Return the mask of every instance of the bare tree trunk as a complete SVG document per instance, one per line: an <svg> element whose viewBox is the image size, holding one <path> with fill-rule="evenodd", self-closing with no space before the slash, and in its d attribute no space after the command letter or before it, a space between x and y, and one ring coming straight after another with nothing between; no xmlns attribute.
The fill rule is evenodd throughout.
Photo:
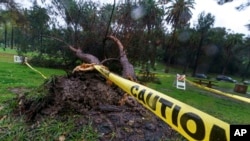
<svg viewBox="0 0 250 141"><path fill-rule="evenodd" d="M231 55L230 53L227 57L223 66L222 73L220 74L225 75L226 74L227 68L228 65L231 57Z"/></svg>
<svg viewBox="0 0 250 141"><path fill-rule="evenodd" d="M86 63L100 64L100 62L98 58L90 54L87 54L83 52L82 51L79 47L77 50L76 48L76 52L75 52L77 57L82 60Z"/></svg>
<svg viewBox="0 0 250 141"><path fill-rule="evenodd" d="M14 43L14 28L12 23L11 28L11 49L13 49Z"/></svg>
<svg viewBox="0 0 250 141"><path fill-rule="evenodd" d="M129 61L124 50L124 48L121 42L116 37L112 36L108 36L107 38L113 40L117 45L119 49L120 59L119 59L123 69L122 72L122 76L129 79L136 80L137 80L136 77L134 70L134 67L133 66Z"/></svg>

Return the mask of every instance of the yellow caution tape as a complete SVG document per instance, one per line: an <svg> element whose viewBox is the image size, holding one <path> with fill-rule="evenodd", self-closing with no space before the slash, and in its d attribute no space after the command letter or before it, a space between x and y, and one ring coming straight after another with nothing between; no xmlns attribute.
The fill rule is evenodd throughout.
<svg viewBox="0 0 250 141"><path fill-rule="evenodd" d="M250 99L245 97L240 97L242 96L235 95L228 93L223 92L218 90L206 87L195 83L191 81L186 79L187 82L193 85L208 91L213 92L213 93L222 95L228 97L238 100L245 102L250 103Z"/></svg>
<svg viewBox="0 0 250 141"><path fill-rule="evenodd" d="M189 140L193 140L214 141L216 140L221 141L229 141L229 137L230 133L229 134L230 125L227 123L216 118L197 109L179 101L162 93L158 92L154 90L129 80L123 78L110 72L103 67L99 65L94 65L95 69L97 70L108 79L115 83L115 84L128 93L133 96L143 105L151 111L165 122L182 135Z"/></svg>
<svg viewBox="0 0 250 141"><path fill-rule="evenodd" d="M48 78L39 71L34 68L26 61L25 60L25 64L34 71L38 73L45 79L46 79Z"/></svg>

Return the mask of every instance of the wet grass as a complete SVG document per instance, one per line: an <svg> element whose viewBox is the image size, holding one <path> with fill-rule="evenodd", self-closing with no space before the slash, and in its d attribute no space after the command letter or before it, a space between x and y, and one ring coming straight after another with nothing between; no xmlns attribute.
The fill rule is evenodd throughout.
<svg viewBox="0 0 250 141"><path fill-rule="evenodd" d="M0 48L0 141L35 141L33 140L41 141L67 140L76 141L82 140L91 141L96 141L99 136L91 125L91 121L88 122L87 126L83 126L76 122L76 118L80 118L76 115L67 115L67 117L49 117L43 118L38 121L30 123L27 123L22 115L16 116L12 114L13 109L19 105L15 99L19 93L15 93L12 91L13 89L22 90L26 90L33 94L33 90L39 89L42 84L45 83L51 79L56 75L65 75L65 71L56 69L33 67L39 71L47 77L49 78L46 80L38 73L32 70L24 64L14 63L13 55L17 52L14 50L7 49L4 51ZM41 94L36 92L32 98L39 99Z"/></svg>
<svg viewBox="0 0 250 141"><path fill-rule="evenodd" d="M0 84L1 84L0 88L0 92L2 96L1 98L0 101L1 102L7 99L3 98L4 97L13 97L13 94L8 90L13 88L20 87L30 89L35 88L42 84L45 80L41 75L34 71L30 69L30 68L23 64L19 64L7 62L0 62ZM44 68L34 68L38 70L48 77L54 75L60 75L65 74L65 72L61 70Z"/></svg>
<svg viewBox="0 0 250 141"><path fill-rule="evenodd" d="M158 77L158 78L161 82L161 84L152 83L148 83L147 85L152 88L185 103L194 107L215 117L229 123L230 124L250 124L250 103L248 103L240 101L220 95L204 90L201 89L187 83L186 84L186 90L182 90L178 89L174 86L174 82L176 73L167 73L167 74L162 71L157 71ZM235 84L233 83L223 82L220 82L216 83L218 86L214 88L231 94L249 98L249 94L242 94L236 93L233 91ZM192 81L194 78L187 76L187 80L188 79ZM250 92L249 87L248 89L248 93Z"/></svg>
<svg viewBox="0 0 250 141"><path fill-rule="evenodd" d="M75 115L73 115L65 119L46 118L38 122L33 123L33 125L29 125L24 121L23 117L16 118L10 114L13 108L18 104L12 99L17 96L9 89L16 88L35 89L45 82L43 77L29 68L25 65L13 63L13 55L15 52L9 50L7 53L0 50L0 140L29 140L58 140L62 139L71 140L85 140L92 141L97 140L98 135L91 126L91 122L86 126L76 127L77 123L74 123ZM249 104L235 100L221 96L205 91L190 85L187 85L187 90L177 90L173 85L176 73L175 70L167 74L163 72L162 66L159 66L158 77L162 84L148 83L147 85L152 88L190 105L198 109L214 116L222 120L232 124L250 124L250 104ZM35 68L48 77L55 75L62 75L66 72L60 70L45 68ZM232 92L234 85L233 83L218 82L219 88Z"/></svg>
<svg viewBox="0 0 250 141"><path fill-rule="evenodd" d="M76 141L80 140L95 141L98 139L98 135L95 131L91 125L91 121L87 126L76 126L75 119L78 117L74 116L69 116L67 117L62 117L59 119L51 118L47 118L42 120L38 122L33 123L33 125L27 125L27 124L22 117L16 119L8 117L5 117L5 119L1 119L0 126L1 127L0 138L1 141L36 141L50 141L61 140L59 141L68 140ZM67 122L64 121L66 120Z"/></svg>

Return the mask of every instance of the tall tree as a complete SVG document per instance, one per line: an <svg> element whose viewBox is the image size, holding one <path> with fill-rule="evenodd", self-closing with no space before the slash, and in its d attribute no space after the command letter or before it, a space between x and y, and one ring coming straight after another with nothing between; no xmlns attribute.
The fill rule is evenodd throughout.
<svg viewBox="0 0 250 141"><path fill-rule="evenodd" d="M143 31L143 29L146 29L146 42L145 40L146 45L144 47L145 52L144 56L145 60L143 61L150 61L150 64L152 68L154 68L156 56L157 46L157 41L159 37L161 34L157 35L157 33L161 33L157 30L161 30L164 13L163 9L159 7L157 3L153 0L145 0L139 3L141 6L136 8L142 8L142 21L141 19Z"/></svg>
<svg viewBox="0 0 250 141"><path fill-rule="evenodd" d="M183 62L184 63L183 68L183 72L181 73L185 74L187 70L194 60L195 59L195 55L196 47L197 47L199 42L198 37L199 39L199 33L195 30L197 29L191 28L189 28L184 30L180 33L179 38L182 38L180 42L183 43L180 53L183 53L180 56L184 57ZM186 40L182 39L185 38L186 38ZM184 36L186 37L183 37Z"/></svg>
<svg viewBox="0 0 250 141"><path fill-rule="evenodd" d="M10 46L12 50L14 47L14 40L19 37L15 37L15 32L14 34L15 30L19 27L18 26L24 25L23 24L27 25L27 21L22 12L22 10L17 11L12 9L10 9L9 13L10 17L9 21L11 26L11 31Z"/></svg>
<svg viewBox="0 0 250 141"><path fill-rule="evenodd" d="M246 76L248 75L246 74L250 75L250 71L249 73L250 67L250 37L247 37L244 42L244 45L245 47L243 51L244 55L245 56L241 58L245 59L243 60L243 64L246 64L246 68L243 70L242 77L242 81L244 81Z"/></svg>
<svg viewBox="0 0 250 141"><path fill-rule="evenodd" d="M171 60L175 53L174 51L176 40L176 31L178 28L182 28L188 25L189 20L191 19L192 15L191 9L194 9L194 0L176 0L172 1L170 6L168 8L167 6L166 21L167 23L172 25L172 33L170 41L167 49L166 50L166 54L168 66L170 64Z"/></svg>
<svg viewBox="0 0 250 141"><path fill-rule="evenodd" d="M11 15L12 15L10 11L8 10L4 11L2 11L0 15L1 23L2 25L3 23L4 29L4 36L3 34L4 40L4 50L6 49L8 45L7 45L9 41L9 37L8 39L9 35L8 32L10 29L12 25L11 22L12 24L11 20L12 22Z"/></svg>
<svg viewBox="0 0 250 141"><path fill-rule="evenodd" d="M210 72L203 72L206 73L221 73L221 69L220 69L224 61L222 58L222 49L224 45L225 39L224 37L227 35L227 31L226 28L222 27L214 27L209 30L208 31L205 42L204 46L204 50L203 50L207 58L208 70Z"/></svg>
<svg viewBox="0 0 250 141"><path fill-rule="evenodd" d="M75 2L77 1L71 0L66 1L64 0L56 0L52 1L52 3L55 8L56 9L52 12L56 13L56 15L60 15L66 23L68 30L73 32L70 39L72 40L74 46L79 46L79 41L78 36L80 28L80 23L83 17L83 4L82 0L79 1L79 3Z"/></svg>
<svg viewBox="0 0 250 141"><path fill-rule="evenodd" d="M25 12L28 22L28 24L29 28L25 31L29 31L24 33L28 34L30 41L29 43L32 47L33 52L35 50L40 52L41 54L45 52L45 48L43 46L43 37L45 32L48 31L49 25L48 26L49 17L46 9L41 7L35 2L31 8L30 10L26 10ZM24 28L23 30L25 30ZM24 36L26 36L25 34Z"/></svg>
<svg viewBox="0 0 250 141"><path fill-rule="evenodd" d="M4 34L5 40L5 49L7 46L7 42L10 42L11 48L13 48L14 44L14 31L15 27L21 24L24 24L26 21L22 12L22 11L17 3L16 4L14 0L0 0L0 13L1 11L0 18L0 24L4 24L5 32L4 30L5 36ZM8 30L11 30L10 35L10 41L7 38Z"/></svg>
<svg viewBox="0 0 250 141"><path fill-rule="evenodd" d="M229 63L231 58L232 58L232 56L236 54L236 52L238 49L241 43L242 45L243 41L243 38L244 34L234 33L228 33L230 34L226 35L226 40L223 48L224 50L224 60L225 58L223 68L221 74L225 74L227 70L227 67Z"/></svg>
<svg viewBox="0 0 250 141"><path fill-rule="evenodd" d="M206 37L206 35L209 29L213 26L215 19L215 18L211 13L205 14L205 12L203 12L199 15L198 20L198 24L196 26L196 30L200 33L200 37L198 46L196 56L195 56L196 58L194 64L194 68L192 74L194 76L196 72L198 67L198 63L201 52L201 51L203 44L204 41Z"/></svg>

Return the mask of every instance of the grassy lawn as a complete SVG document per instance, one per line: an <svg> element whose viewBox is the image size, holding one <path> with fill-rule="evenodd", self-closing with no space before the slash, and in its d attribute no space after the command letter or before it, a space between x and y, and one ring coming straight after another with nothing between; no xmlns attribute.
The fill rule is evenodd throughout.
<svg viewBox="0 0 250 141"><path fill-rule="evenodd" d="M187 83L186 90L182 90L176 89L173 84L174 83L175 75L171 74L165 74L162 72L158 72L158 76L161 82L161 84L149 83L148 86L161 92L176 99L194 107L211 115L216 117L217 118L227 122L231 124L250 124L250 103L248 103L240 101L230 98L216 94L203 90ZM234 93L233 91L234 85L233 83L222 82L218 82L218 87L215 88L219 89L224 88L228 93L246 97L250 97L247 95ZM191 76L186 79L193 80Z"/></svg>
<svg viewBox="0 0 250 141"><path fill-rule="evenodd" d="M40 85L44 82L44 78L39 74L23 64L15 63L13 62L13 58L14 52L8 51L7 50L8 54L2 51L0 51L0 89L1 97L0 102L2 102L9 98L15 96L9 90L9 89L18 87L21 88L25 88L29 89L38 87ZM60 75L65 74L65 72L61 70L44 68L34 68L41 72L46 76L48 77L54 75Z"/></svg>
<svg viewBox="0 0 250 141"><path fill-rule="evenodd" d="M231 124L250 124L250 103L248 103L230 98L225 96L219 95L199 88L188 83L186 83L186 90L177 89L174 85L175 76L177 73L181 74L181 70L175 69L171 69L170 73L164 73L164 67L159 65L159 69L156 70L157 76L161 82L161 84L151 83L147 83L148 87L152 88L176 99L194 107L215 117ZM233 91L236 84L232 83L219 81L215 84L219 86L213 87L216 89L230 94L248 98L250 98L250 88L248 88L247 94L243 94L237 93ZM192 81L196 78L191 77L191 70L186 77L188 80ZM211 80L215 80L216 75L211 75ZM240 77L235 79L240 80Z"/></svg>
<svg viewBox="0 0 250 141"><path fill-rule="evenodd" d="M8 50L4 51L0 49L0 140L4 141L7 140L9 141L14 140L58 140L59 136L65 132L69 132L72 130L74 130L72 126L73 118L68 119L67 125L63 122L56 120L52 118L50 119L45 119L41 124L40 122L39 128L35 128L32 130L30 130L22 117L18 118L18 119L12 116L11 113L12 108L17 104L13 98L17 98L17 94L12 91L15 87L19 90L31 90L37 88L45 82L45 79L39 74L23 64L13 63L13 55L16 54L14 50ZM62 70L53 69L45 68L40 68L36 67L34 68L41 72L48 77L55 75L62 75L66 73ZM81 131L77 132L71 132L72 138L80 138L84 135L84 131L88 130L93 132L91 128L83 127ZM91 135L95 135L92 132Z"/></svg>
<svg viewBox="0 0 250 141"><path fill-rule="evenodd" d="M58 137L65 132L72 134L72 139L82 139L84 135L91 137L87 140L95 140L96 135L91 127L84 127L78 132L70 131L74 129L70 123L74 119L68 119L69 123L67 124L51 119L44 119L44 123L41 123L40 128L32 130L26 129L26 126L22 119L14 119L9 115L11 107L6 106L17 95L10 91L13 88L35 89L45 82L43 77L26 66L22 64L17 64L13 62L13 55L16 54L15 51L11 50L4 51L0 49L0 140L4 139L11 140L21 140L29 138L35 140L44 140L38 137L46 136L53 140L58 140ZM147 86L190 105L196 108L231 124L250 124L250 103L246 103L209 92L188 84L186 90L179 90L175 88L173 84L175 79L175 76L178 70L173 70L169 73L164 73L162 65L157 68L157 76L161 82L161 84L149 83L146 84ZM233 92L234 83L218 82L218 89L237 95L249 97L249 95L238 94ZM62 75L66 73L61 70L45 68L35 68L48 77L55 75ZM192 81L193 77L188 77L186 78ZM248 92L250 92L250 88L248 88ZM61 129L68 129L66 131Z"/></svg>
<svg viewBox="0 0 250 141"><path fill-rule="evenodd" d="M248 103L217 94L207 91L192 85L186 82L186 90L177 89L174 85L175 76L177 73L181 74L181 69L171 69L169 73L164 73L164 66L158 65L158 69L153 72L157 73L157 77L161 82L161 84L151 83L147 83L147 86L174 98L178 100L194 107L219 119L220 119L230 124L250 124L250 103ZM222 81L217 81L215 89L222 91L231 95L235 95L248 98L250 99L250 89L249 87L246 94L242 94L234 92L235 83L224 82ZM188 80L192 81L196 78L191 77L191 70L186 77ZM215 80L216 75L211 75L210 78L211 80ZM141 69L136 68L137 72ZM235 78L239 81L241 78Z"/></svg>

